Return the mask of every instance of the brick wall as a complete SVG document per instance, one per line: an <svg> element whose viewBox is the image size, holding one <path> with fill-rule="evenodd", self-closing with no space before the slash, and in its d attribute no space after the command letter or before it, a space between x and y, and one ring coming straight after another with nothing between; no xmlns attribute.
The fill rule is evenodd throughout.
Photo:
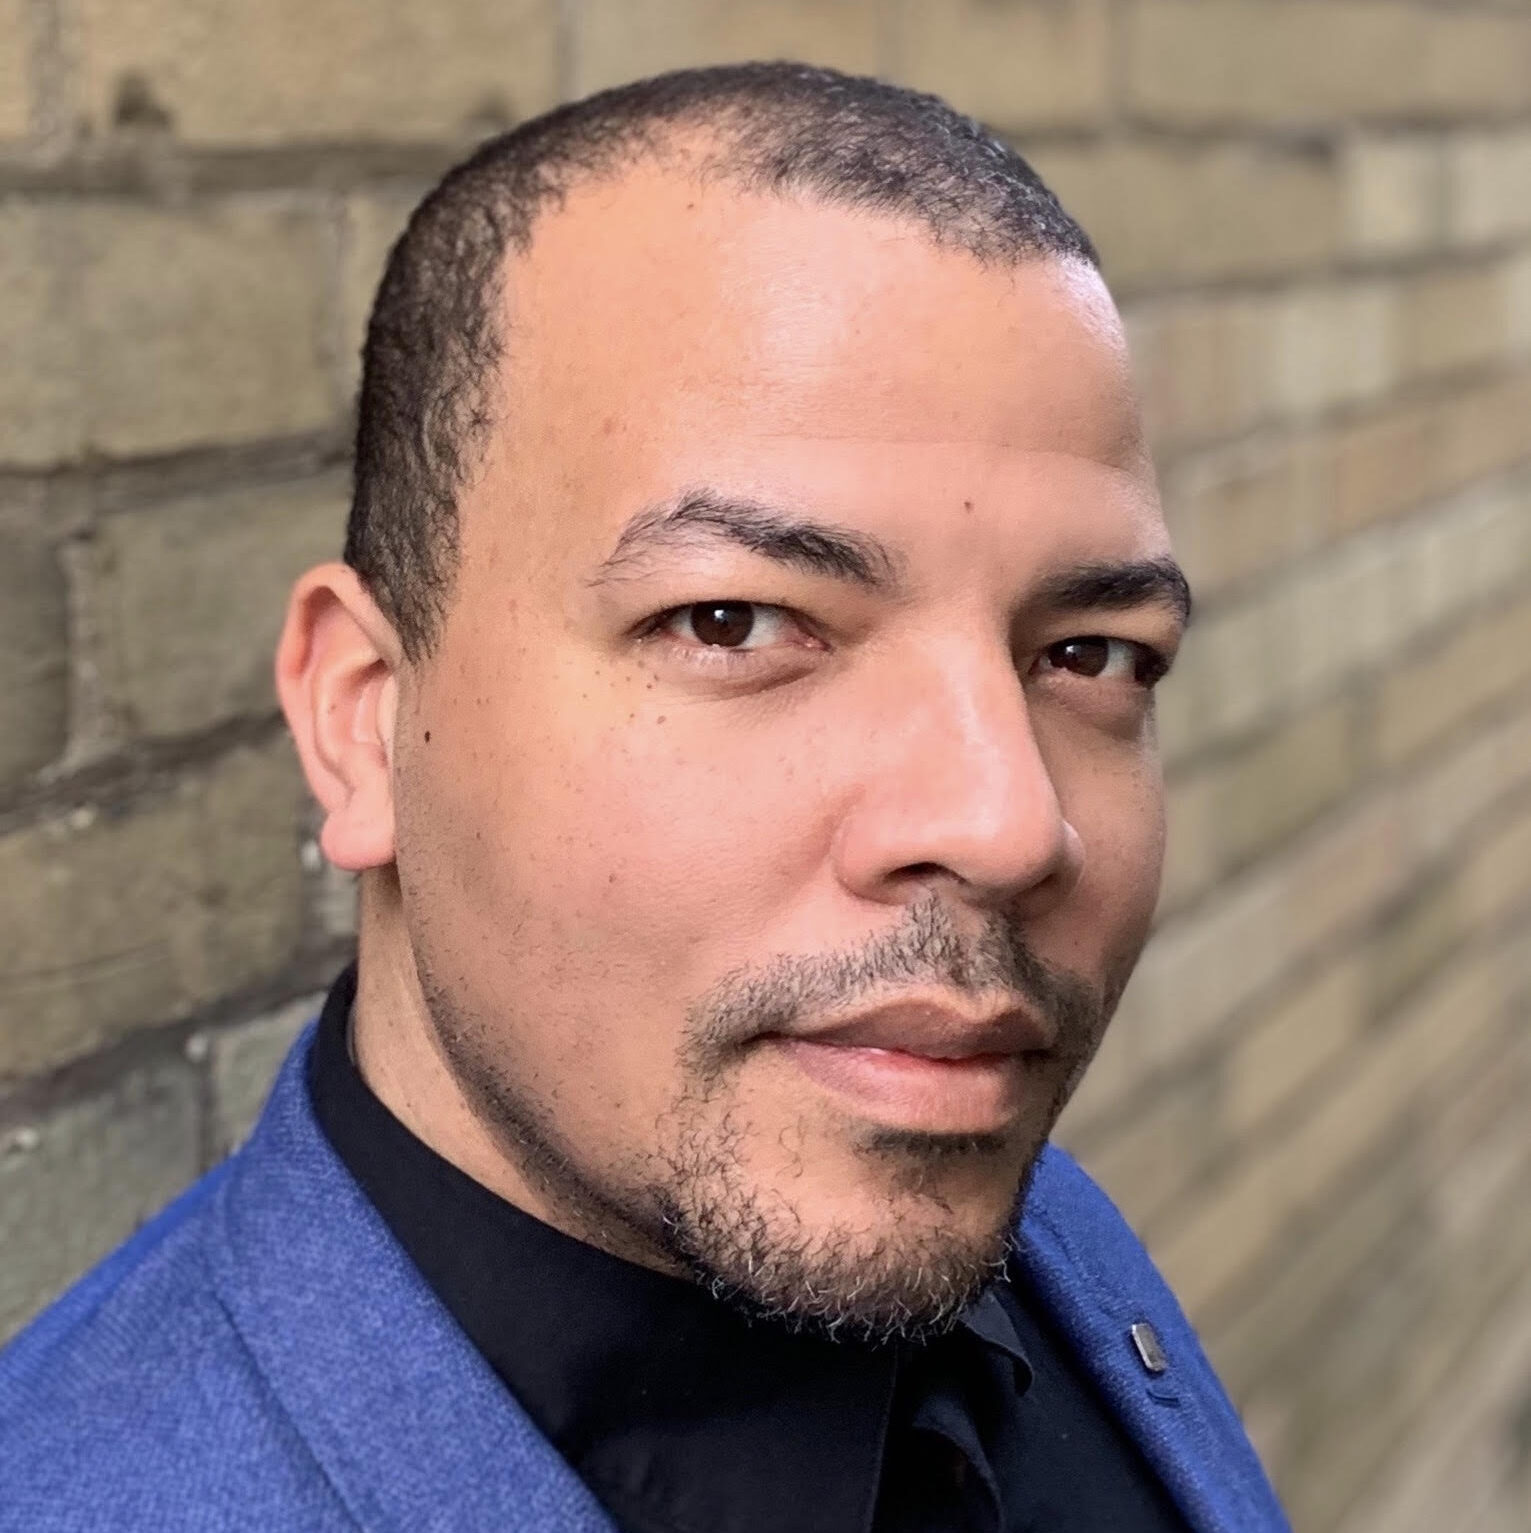
<svg viewBox="0 0 1531 1533"><path fill-rule="evenodd" d="M1013 134L1098 237L1130 322L1174 531L1205 611L1163 705L1174 834L1160 929L1064 1134L1121 1200L1201 1324L1303 1533L1525 1532L1531 1456L1531 584L1531 4L1524 0L239 0L0 0L0 1335L11 1330L243 1133L281 1052L348 948L351 892L323 867L270 692L268 656L289 578L339 543L356 346L382 253L414 196L473 139L574 93L670 64L789 53L939 89Z"/></svg>

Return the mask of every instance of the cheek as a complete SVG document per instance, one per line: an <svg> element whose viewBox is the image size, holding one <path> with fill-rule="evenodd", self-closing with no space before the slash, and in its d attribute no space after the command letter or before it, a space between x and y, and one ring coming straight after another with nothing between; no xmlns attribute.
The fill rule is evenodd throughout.
<svg viewBox="0 0 1531 1533"><path fill-rule="evenodd" d="M520 694L453 745L445 730L420 755L421 782L412 799L428 808L434 824L416 826L410 840L437 870L434 882L453 907L462 965L515 971L511 983L557 992L597 1017L613 994L652 996L669 1014L752 950L798 881L811 875L815 829L805 822L818 795L806 794L798 764L803 754L748 730L731 730L714 708L672 698L653 704L641 686L610 695L589 683L549 686L558 704Z"/></svg>

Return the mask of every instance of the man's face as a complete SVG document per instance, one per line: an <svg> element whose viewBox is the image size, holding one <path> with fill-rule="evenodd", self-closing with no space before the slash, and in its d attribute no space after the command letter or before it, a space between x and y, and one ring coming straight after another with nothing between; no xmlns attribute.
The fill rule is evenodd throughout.
<svg viewBox="0 0 1531 1533"><path fill-rule="evenodd" d="M1180 617L1159 565L1169 555L1112 305L1094 273L1061 261L986 266L901 222L734 190L654 167L576 190L508 269L495 423L482 466L462 502L460 564L439 649L404 675L394 748L398 872L412 948L443 1055L554 1223L625 1255L688 1269L763 1309L874 1331L943 1318L992 1274L1029 1168L1098 1039L1143 940L1158 884L1163 822L1149 683L1177 645Z"/></svg>

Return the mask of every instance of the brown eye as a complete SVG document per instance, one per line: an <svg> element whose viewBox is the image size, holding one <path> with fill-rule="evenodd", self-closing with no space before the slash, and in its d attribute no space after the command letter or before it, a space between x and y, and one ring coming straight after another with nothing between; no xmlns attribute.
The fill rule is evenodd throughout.
<svg viewBox="0 0 1531 1533"><path fill-rule="evenodd" d="M1159 651L1143 643L1098 635L1071 638L1052 645L1040 656L1043 668L1084 678L1127 681L1148 689L1152 689L1168 670L1169 662Z"/></svg>
<svg viewBox="0 0 1531 1533"><path fill-rule="evenodd" d="M705 602L692 605L685 613L693 635L702 645L732 648L743 644L750 636L755 626L756 610L754 604L741 602Z"/></svg>
<svg viewBox="0 0 1531 1533"><path fill-rule="evenodd" d="M1087 637L1067 640L1051 646L1046 653L1049 664L1056 669L1087 677L1099 677L1106 671L1112 658L1112 641L1101 637Z"/></svg>

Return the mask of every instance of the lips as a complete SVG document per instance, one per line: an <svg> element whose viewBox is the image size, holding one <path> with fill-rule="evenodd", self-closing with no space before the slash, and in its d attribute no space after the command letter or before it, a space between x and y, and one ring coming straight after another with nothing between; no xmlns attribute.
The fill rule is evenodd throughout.
<svg viewBox="0 0 1531 1533"><path fill-rule="evenodd" d="M792 1036L800 1041L827 1046L884 1050L931 1060L963 1060L985 1055L1020 1055L1044 1051L1055 1043L1054 1031L1027 1007L1013 1005L1003 1010L968 1011L943 1002L904 1000L871 1009L851 1018Z"/></svg>
<svg viewBox="0 0 1531 1533"><path fill-rule="evenodd" d="M1053 1031L1025 1007L979 1013L938 1002L901 1001L800 1034L773 1039L789 1062L859 1116L889 1128L928 1133L990 1133L1004 1131L1028 1102L1033 1062L1053 1044Z"/></svg>

